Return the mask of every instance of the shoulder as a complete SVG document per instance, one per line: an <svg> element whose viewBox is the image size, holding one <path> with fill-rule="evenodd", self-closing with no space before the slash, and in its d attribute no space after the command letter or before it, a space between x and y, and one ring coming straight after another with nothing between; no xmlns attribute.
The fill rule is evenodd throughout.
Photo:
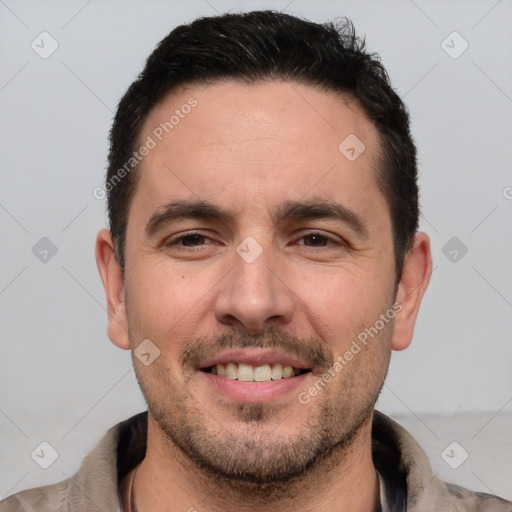
<svg viewBox="0 0 512 512"><path fill-rule="evenodd" d="M411 512L430 512L441 510L463 512L512 512L512 503L496 496L480 492L471 491L451 483L444 482L433 473L427 456L415 439L401 425L391 418L375 410L372 434L374 463L391 481L396 487L405 489L406 494L407 510Z"/></svg>
<svg viewBox="0 0 512 512"><path fill-rule="evenodd" d="M480 492L475 492L453 484L445 483L446 488L452 499L457 505L458 509L469 512L512 512L512 502L503 499L497 496Z"/></svg>
<svg viewBox="0 0 512 512"><path fill-rule="evenodd" d="M0 512L57 512L61 510L66 498L68 487L68 482L62 482L52 485L25 490L10 496L0 502Z"/></svg>
<svg viewBox="0 0 512 512"><path fill-rule="evenodd" d="M146 447L147 413L143 412L124 421L109 429L92 450L83 460L77 473L68 480L54 484L21 491L0 501L0 512L48 512L89 511L92 496L95 504L101 504L101 510L115 510L118 504L118 480L143 459Z"/></svg>

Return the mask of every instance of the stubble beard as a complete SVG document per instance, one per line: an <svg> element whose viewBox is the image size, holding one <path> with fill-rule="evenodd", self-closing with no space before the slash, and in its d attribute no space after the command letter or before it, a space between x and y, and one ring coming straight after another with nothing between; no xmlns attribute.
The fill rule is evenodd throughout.
<svg viewBox="0 0 512 512"><path fill-rule="evenodd" d="M363 398L352 396L351 391L356 391L357 382L350 383L343 379L343 385L333 393L317 396L308 404L310 411L295 435L284 438L272 434L281 427L275 420L280 413L283 426L289 418L271 404L238 404L230 413L236 415L237 425L235 432L224 429L205 409L203 404L184 388L175 383L167 382L160 392L137 376L151 415L172 448L176 448L204 474L218 483L224 482L245 492L259 490L267 492L284 488L309 474L322 465L329 465L329 460L342 461L361 430L370 420L387 371L387 364L383 376L374 388L365 390ZM158 371L153 376L165 376L166 371ZM344 400L338 397L345 395Z"/></svg>
<svg viewBox="0 0 512 512"><path fill-rule="evenodd" d="M206 477L217 483L225 482L230 489L238 488L243 492L280 492L321 466L338 465L350 451L361 430L370 420L388 370L393 326L388 325L379 338L372 341L373 353L357 356L366 360L363 365L352 362L306 405L309 410L292 435L283 435L283 427L290 418L274 403L232 404L226 412L233 419L231 432L226 428L208 410L209 404L202 404L200 399L194 396L188 384L193 381L193 368L198 359L213 351L228 347L246 347L277 348L294 353L311 362L320 375L333 365L334 356L320 339L298 339L278 330L271 329L257 338L236 331L213 339L199 339L187 344L181 359L184 381L178 381L162 361L163 357L157 358L150 367L143 367L134 359L135 373L148 406L149 413L169 445L171 454L177 450ZM128 327L133 346L137 329L133 324Z"/></svg>

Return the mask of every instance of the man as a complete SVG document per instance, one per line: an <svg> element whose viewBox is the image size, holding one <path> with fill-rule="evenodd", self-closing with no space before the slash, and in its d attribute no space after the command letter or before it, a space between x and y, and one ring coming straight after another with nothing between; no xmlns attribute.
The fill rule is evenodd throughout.
<svg viewBox="0 0 512 512"><path fill-rule="evenodd" d="M355 511L512 510L512 504L491 495L474 493L440 481L432 473L425 455L406 430L373 408L386 376L391 350L404 350L411 342L415 322L431 271L429 238L418 231L418 197L415 153L405 107L390 86L385 70L356 37L350 24L319 25L271 11L202 19L176 29L161 42L119 104L112 131L107 181L110 227L97 235L96 257L107 298L110 340L118 347L131 350L137 376L149 409L111 429L85 459L72 481L18 493L0 504L0 511L160 511L277 510Z"/></svg>

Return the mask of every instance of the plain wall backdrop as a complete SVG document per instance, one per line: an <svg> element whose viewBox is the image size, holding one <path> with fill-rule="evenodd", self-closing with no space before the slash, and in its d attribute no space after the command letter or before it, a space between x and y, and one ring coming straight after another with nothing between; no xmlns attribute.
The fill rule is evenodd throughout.
<svg viewBox="0 0 512 512"><path fill-rule="evenodd" d="M435 269L417 323L414 341L408 350L394 354L378 408L416 426L413 432L432 445L433 466L446 478L489 492L500 492L512 499L512 445L508 435L512 429L512 271L512 121L512 1L506 0L283 1L194 0L190 1L30 1L0 0L0 309L0 497L33 485L55 482L72 475L82 459L108 427L146 407L133 374L130 355L114 347L108 340L104 293L93 258L96 232L106 224L106 201L95 198L92 191L104 182L108 133L117 103L156 45L175 25L220 12L272 8L320 22L343 16L351 18L371 50L379 52L395 87L410 109L413 134L419 149L422 227L431 237ZM446 465L438 453L452 441L458 441L469 450L469 459L458 471ZM31 453L45 440L60 454L57 460L45 471L32 460ZM466 441L456 436L463 429Z"/></svg>

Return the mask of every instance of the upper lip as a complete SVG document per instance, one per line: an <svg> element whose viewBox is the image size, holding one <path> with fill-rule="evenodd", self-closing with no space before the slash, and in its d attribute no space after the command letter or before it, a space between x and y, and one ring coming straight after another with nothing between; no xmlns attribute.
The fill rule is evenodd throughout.
<svg viewBox="0 0 512 512"><path fill-rule="evenodd" d="M199 368L208 368L218 364L237 363L241 363L256 366L260 366L266 364L280 364L283 366L291 366L298 369L308 369L312 366L296 357L281 351L272 350L257 348L248 348L244 349L230 349L221 351L212 357L204 360L199 363Z"/></svg>

